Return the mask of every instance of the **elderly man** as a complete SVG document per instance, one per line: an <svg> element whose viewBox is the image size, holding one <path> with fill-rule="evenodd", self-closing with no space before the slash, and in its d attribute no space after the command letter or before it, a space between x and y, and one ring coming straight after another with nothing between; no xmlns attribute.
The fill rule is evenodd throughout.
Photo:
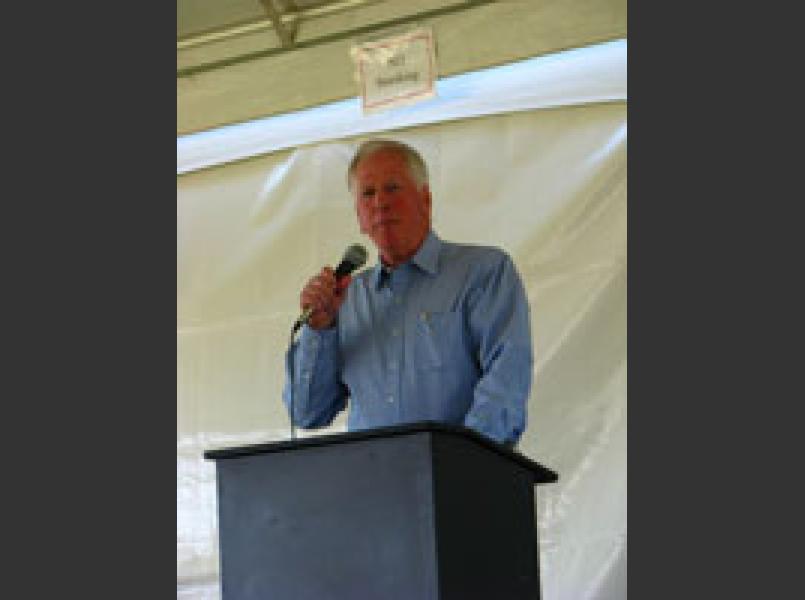
<svg viewBox="0 0 805 600"><path fill-rule="evenodd" d="M469 427L496 441L514 445L526 427L526 403L531 383L533 361L527 297L511 259L500 249L442 241L431 229L431 196L425 163L414 149L396 141L374 140L361 144L349 167L347 178L361 231L370 237L379 252L379 264L352 277L338 280L328 266L306 284L300 295L300 307L313 310L298 340L286 356L295 380L286 382L283 398L290 411L290 391L294 396L293 422L302 428L326 427L349 402L348 429L354 430L419 421L436 421Z"/></svg>

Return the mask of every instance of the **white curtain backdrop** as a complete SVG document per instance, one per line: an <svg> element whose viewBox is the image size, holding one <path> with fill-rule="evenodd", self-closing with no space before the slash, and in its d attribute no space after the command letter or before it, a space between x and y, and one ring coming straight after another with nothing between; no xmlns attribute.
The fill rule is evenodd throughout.
<svg viewBox="0 0 805 600"><path fill-rule="evenodd" d="M431 171L434 228L443 239L501 246L511 254L523 278L531 306L535 360L528 426L518 450L559 473L560 482L536 488L543 598L550 600L618 600L626 597L626 406L627 388L626 297L627 238L625 42L621 42L622 62L605 64L622 72L621 100L592 101L577 92L543 107L419 125L377 134L407 142L422 151ZM182 144L178 145L177 212L177 562L179 598L219 599L214 464L201 458L205 449L289 438L289 423L280 399L283 378L283 358L303 282L324 264L335 264L349 243L370 243L360 235L345 182L345 169L355 147L370 132L364 131L198 171L183 168ZM341 416L332 427L308 435L343 431L346 420ZM561 56L542 61L554 70ZM598 48L611 53L612 43Z"/></svg>

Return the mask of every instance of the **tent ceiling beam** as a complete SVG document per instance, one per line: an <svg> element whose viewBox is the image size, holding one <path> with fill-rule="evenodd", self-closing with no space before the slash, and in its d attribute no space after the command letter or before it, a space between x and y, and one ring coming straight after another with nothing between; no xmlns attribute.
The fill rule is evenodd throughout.
<svg viewBox="0 0 805 600"><path fill-rule="evenodd" d="M298 24L296 11L280 13L274 5L273 0L260 0L281 42L282 47L285 49L293 48ZM287 26L283 21L282 16L290 16L290 21Z"/></svg>
<svg viewBox="0 0 805 600"><path fill-rule="evenodd" d="M389 20L382 21L368 25L341 31L308 40L287 45L283 42L281 46L244 54L221 60L197 65L177 70L177 78L181 78L259 59L266 58L289 51L312 47L351 38L367 35L377 31L388 29L461 12L484 5L493 4L499 0L467 0L459 3L415 13ZM283 15L277 22L287 19L287 15ZM270 4L270 0L260 0L265 4ZM280 37L283 33L277 32Z"/></svg>
<svg viewBox="0 0 805 600"><path fill-rule="evenodd" d="M277 23L280 28L297 26L301 22L332 15L348 10L371 4L375 4L382 0L335 0L326 4L303 8L299 8L292 2L288 5L294 8L291 12L277 10L270 0L260 0L267 12L267 16L228 25L224 27L214 28L198 33L181 37L177 41L177 51L198 47L272 29L278 30ZM271 17L272 12L276 14L275 18Z"/></svg>

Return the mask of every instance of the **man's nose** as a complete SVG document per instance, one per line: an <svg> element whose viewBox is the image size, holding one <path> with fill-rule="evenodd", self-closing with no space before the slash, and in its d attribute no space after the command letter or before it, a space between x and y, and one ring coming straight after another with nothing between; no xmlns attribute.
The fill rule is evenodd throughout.
<svg viewBox="0 0 805 600"><path fill-rule="evenodd" d="M373 197L373 206L378 209L384 209L389 207L390 203L390 194L380 189Z"/></svg>

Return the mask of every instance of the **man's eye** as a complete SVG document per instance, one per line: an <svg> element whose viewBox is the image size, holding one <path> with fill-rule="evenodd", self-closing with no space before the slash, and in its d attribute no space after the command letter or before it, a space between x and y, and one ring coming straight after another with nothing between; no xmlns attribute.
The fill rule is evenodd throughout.
<svg viewBox="0 0 805 600"><path fill-rule="evenodd" d="M363 197L368 198L373 196L374 194L374 189L368 188L370 189L365 189L362 193Z"/></svg>
<svg viewBox="0 0 805 600"><path fill-rule="evenodd" d="M398 191L400 187L398 184L394 183L390 183L385 186L385 190L388 192L394 192Z"/></svg>

